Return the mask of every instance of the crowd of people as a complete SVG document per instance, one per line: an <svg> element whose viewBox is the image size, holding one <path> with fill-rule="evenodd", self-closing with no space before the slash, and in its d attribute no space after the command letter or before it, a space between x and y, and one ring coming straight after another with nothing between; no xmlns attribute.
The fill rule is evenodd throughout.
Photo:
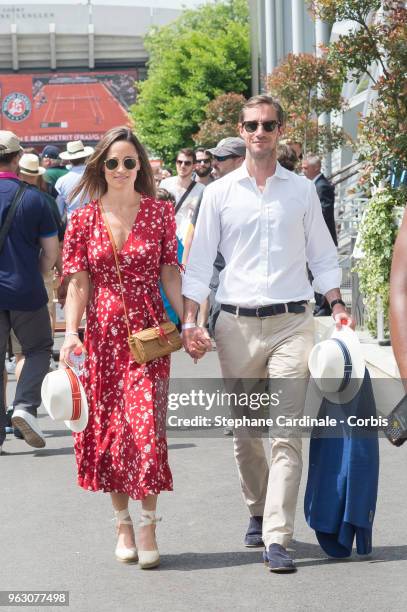
<svg viewBox="0 0 407 612"><path fill-rule="evenodd" d="M0 363L15 353L17 386L11 410L6 407L6 369L1 373L0 420L0 451L9 427L35 449L47 443L36 418L41 402L41 384L48 371L53 344L54 290L65 311L65 338L59 355L61 369L72 366L72 355L83 354L85 362L79 378L88 402L87 426L73 436L80 487L109 493L115 514L118 536L115 554L118 561L137 562L145 569L157 566L160 561L155 533L158 493L173 488L167 450L166 416L170 355L139 363L133 360L127 340L128 334L159 325L167 316L178 324L186 352L197 362L216 344L224 379L297 379L301 384L289 386L279 409L285 415L300 416L304 408L309 355L314 341L313 315L332 314L336 326L355 327L340 294L341 273L337 258L333 187L321 172L321 161L315 154L303 157L300 143L280 142L284 131L284 113L279 103L267 95L251 97L241 109L237 136L224 138L212 148L180 148L175 159L175 175L164 169L154 175L145 148L128 127L112 128L94 148L77 141L68 143L64 152L48 144L39 156L23 150L15 134L0 130ZM234 450L242 492L250 518L244 541L246 546L265 546L264 559L272 572L288 572L296 570L287 548L291 540L302 465L300 437L272 437L269 461L261 438L241 435L234 429ZM129 499L142 500L137 544L129 509ZM81 335L81 321L86 313L85 335ZM313 313L310 303L315 292L316 309Z"/></svg>

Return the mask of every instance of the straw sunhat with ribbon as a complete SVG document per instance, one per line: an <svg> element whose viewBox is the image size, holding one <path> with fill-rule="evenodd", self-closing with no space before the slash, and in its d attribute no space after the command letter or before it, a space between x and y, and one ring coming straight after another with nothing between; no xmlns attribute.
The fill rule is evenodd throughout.
<svg viewBox="0 0 407 612"><path fill-rule="evenodd" d="M43 381L41 391L42 402L51 418L56 421L64 421L66 426L77 434L86 428L88 420L88 405L86 395L83 387L78 377L72 368L68 367L66 368L61 368L46 375Z"/></svg>
<svg viewBox="0 0 407 612"><path fill-rule="evenodd" d="M365 362L357 334L348 326L342 326L340 330L335 329L330 338L317 343L313 348L309 357L308 364L311 375L323 396L334 403L346 403L352 400L358 391L363 381L365 372Z"/></svg>

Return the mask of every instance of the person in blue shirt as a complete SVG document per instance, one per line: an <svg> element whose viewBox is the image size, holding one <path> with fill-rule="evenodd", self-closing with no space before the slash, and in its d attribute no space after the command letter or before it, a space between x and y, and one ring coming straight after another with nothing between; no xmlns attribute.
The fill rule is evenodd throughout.
<svg viewBox="0 0 407 612"><path fill-rule="evenodd" d="M57 228L44 195L35 188L27 185L19 203L0 251L0 390L3 386L3 367L10 330L13 330L22 347L22 351L26 359L17 385L12 420L13 426L19 429L28 444L36 448L45 447L45 441L36 419L37 408L41 405L40 391L43 378L48 370L53 341L47 305L48 298L42 275L52 269L58 256L58 245ZM22 151L18 138L12 132L0 130L0 228L3 226L13 201L22 183L17 175L19 161ZM0 451L5 438L5 422L6 418L3 394L0 394Z"/></svg>
<svg viewBox="0 0 407 612"><path fill-rule="evenodd" d="M179 327L179 319L166 296L164 290L160 284L160 291L163 301L166 312L170 320L174 323ZM157 199L165 201L171 201L175 208L175 197L167 190L162 188L158 188L157 193ZM181 242L177 236L177 257L180 264L182 263L183 253L183 246Z"/></svg>

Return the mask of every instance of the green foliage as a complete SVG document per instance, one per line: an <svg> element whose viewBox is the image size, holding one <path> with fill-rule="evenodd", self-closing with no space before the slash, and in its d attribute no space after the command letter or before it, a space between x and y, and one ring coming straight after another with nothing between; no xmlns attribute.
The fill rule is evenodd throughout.
<svg viewBox="0 0 407 612"><path fill-rule="evenodd" d="M339 62L330 61L324 57L319 59L313 55L304 53L296 55L290 53L281 64L275 68L267 80L267 89L269 93L279 99L287 114L286 131L287 138L303 143L303 149L305 153L309 151L321 153L330 151L343 144L345 136L340 128L322 128L318 126L317 118L321 113L339 110L343 107L341 92L343 84L344 72Z"/></svg>
<svg viewBox="0 0 407 612"><path fill-rule="evenodd" d="M147 80L140 84L137 103L131 109L137 132L144 143L167 162L171 162L179 148L193 145L192 135L196 133L205 116L205 109L210 101L224 92L248 93L250 84L250 51L247 1L243 0L217 0L212 4L206 4L195 10L187 10L175 21L164 27L152 30L145 40L145 45L150 55Z"/></svg>
<svg viewBox="0 0 407 612"><path fill-rule="evenodd" d="M381 0L311 0L310 5L313 13L315 17L327 22L332 23L336 21L350 20L360 23L366 21L370 12L379 9L381 5Z"/></svg>
<svg viewBox="0 0 407 612"><path fill-rule="evenodd" d="M363 253L363 258L358 261L355 270L359 276L361 292L364 296L364 303L366 307L366 320L368 329L376 336L377 330L376 318L377 314L377 297L381 298L383 308L386 330L388 330L389 286L391 263L394 244L397 232L397 225L395 215L395 209L399 206L405 207L406 189L395 189L387 188L377 192L375 196L371 198L364 213L360 228L359 245Z"/></svg>
<svg viewBox="0 0 407 612"><path fill-rule="evenodd" d="M387 180L391 172L399 172L407 167L407 110L405 76L407 71L407 9L405 3L398 0L312 0L314 15L329 22L347 20L353 21L355 26L329 46L327 58L332 61L341 63L349 79L363 80L368 76L375 92L368 115L360 121L358 143L359 159L364 162L364 172L359 183L361 187L373 184L377 185ZM377 297L382 299L386 325L388 325L389 283L392 253L397 229L394 217L395 206L405 206L406 189L393 190L389 188L378 192L370 201L361 225L361 247L365 256L356 266L367 311L367 323L369 330L376 334L376 319ZM373 14L381 9L380 14Z"/></svg>
<svg viewBox="0 0 407 612"><path fill-rule="evenodd" d="M388 178L391 167L407 168L407 108L405 82L405 77L407 70L407 9L403 2L395 0L313 0L312 7L316 16L326 20L352 20L356 26L329 46L328 58L335 63L341 63L349 78L354 79L363 79L367 74L377 95L371 106L370 113L360 122L360 159L365 162L365 171L377 186L381 180ZM383 12L379 18L372 19L370 13L379 9L382 4ZM378 77L374 76L378 67Z"/></svg>
<svg viewBox="0 0 407 612"><path fill-rule="evenodd" d="M194 140L197 145L208 147L216 145L222 138L239 135L237 128L239 113L246 99L243 95L234 93L227 93L219 96L209 103L205 110L205 120L201 125L198 133L193 136Z"/></svg>

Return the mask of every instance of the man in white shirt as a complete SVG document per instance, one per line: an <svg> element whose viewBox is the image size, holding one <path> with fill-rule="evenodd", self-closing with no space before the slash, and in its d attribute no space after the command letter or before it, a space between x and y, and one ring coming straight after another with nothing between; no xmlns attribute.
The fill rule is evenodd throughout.
<svg viewBox="0 0 407 612"><path fill-rule="evenodd" d="M194 181L192 177L196 161L196 157L194 151L188 148L184 148L179 151L176 158L176 164L177 176L167 178L161 181L160 186L174 195L176 202L176 214L177 236L183 245L195 210L201 199L205 186Z"/></svg>
<svg viewBox="0 0 407 612"><path fill-rule="evenodd" d="M336 249L323 218L315 186L312 182L285 169L277 161L277 144L283 129L284 111L270 96L262 95L247 100L240 114L239 131L246 145L246 160L242 166L206 188L183 283L184 305L183 339L186 350L196 360L209 348L206 331L195 326L196 309L208 294L213 260L218 248L227 263L221 274L216 298L222 309L215 327L215 336L223 377L229 379L269 379L273 391L285 389L279 397L278 415L294 417L302 416L308 379L308 355L313 345L314 329L312 313L308 301L313 295L306 268L307 262L314 277L313 286L326 296L331 305L336 323L354 324L340 297L341 270L338 265ZM286 549L293 535L294 520L302 467L301 439L290 430L271 438L270 470L261 438L244 434L237 427L234 432L234 449L243 495L251 516L245 539L246 546L266 545L264 556L272 572L295 572L295 566Z"/></svg>
<svg viewBox="0 0 407 612"><path fill-rule="evenodd" d="M67 142L67 150L58 155L61 159L70 163L71 167L68 173L58 179L55 184L55 189L58 194L56 199L61 218L65 218L69 221L72 212L86 203L86 197L82 193L72 199L70 195L79 182L84 172L87 159L94 151L93 147L83 145L82 140Z"/></svg>

